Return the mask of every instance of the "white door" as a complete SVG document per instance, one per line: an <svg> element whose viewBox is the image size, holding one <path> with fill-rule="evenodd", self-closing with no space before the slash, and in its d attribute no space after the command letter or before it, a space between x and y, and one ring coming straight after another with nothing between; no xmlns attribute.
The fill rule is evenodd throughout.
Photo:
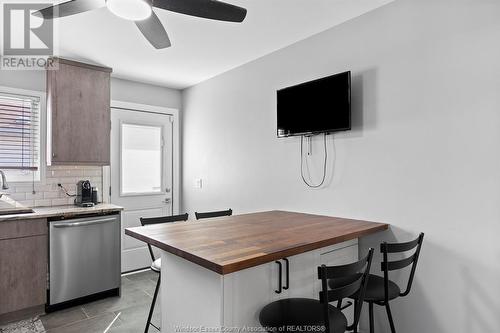
<svg viewBox="0 0 500 333"><path fill-rule="evenodd" d="M112 108L111 115L112 126L111 133L111 202L125 208L122 214L122 250L121 261L122 273L151 266L151 259L146 244L124 234L124 228L140 226L140 217L150 217L172 215L172 170L173 150L172 141L173 121L172 115Z"/></svg>

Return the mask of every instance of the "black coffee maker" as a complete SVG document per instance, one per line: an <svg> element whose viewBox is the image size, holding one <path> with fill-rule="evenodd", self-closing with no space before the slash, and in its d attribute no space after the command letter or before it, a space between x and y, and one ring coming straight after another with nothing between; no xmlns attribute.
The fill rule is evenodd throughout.
<svg viewBox="0 0 500 333"><path fill-rule="evenodd" d="M77 192L75 200L75 205L83 207L90 207L94 206L94 204L92 198L92 187L90 181L86 180L82 180L77 183Z"/></svg>

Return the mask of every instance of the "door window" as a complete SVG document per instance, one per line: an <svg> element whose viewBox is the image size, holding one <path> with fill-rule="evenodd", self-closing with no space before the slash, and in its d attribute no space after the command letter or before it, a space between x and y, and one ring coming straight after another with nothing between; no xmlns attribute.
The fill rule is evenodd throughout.
<svg viewBox="0 0 500 333"><path fill-rule="evenodd" d="M162 174L163 154L162 149L163 145L162 130L162 126L136 125L138 124L121 123L121 171L120 175L121 191L121 195L157 194L162 192Z"/></svg>

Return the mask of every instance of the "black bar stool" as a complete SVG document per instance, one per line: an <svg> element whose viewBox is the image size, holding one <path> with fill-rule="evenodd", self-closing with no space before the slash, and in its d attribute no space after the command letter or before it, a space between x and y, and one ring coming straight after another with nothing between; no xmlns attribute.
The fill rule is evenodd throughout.
<svg viewBox="0 0 500 333"><path fill-rule="evenodd" d="M150 267L152 271L159 274L153 297L144 333L147 333L150 325L154 327L160 332L160 328L154 325L151 320L154 310L155 305L157 298L161 280L161 258L156 259L153 252L151 245L147 244L152 261L151 267ZM140 220L142 226L155 224L175 222L181 221L185 221L189 218L187 212L186 214L169 216L159 217L145 218L141 217Z"/></svg>
<svg viewBox="0 0 500 333"><path fill-rule="evenodd" d="M202 213L195 212L196 219L198 220L208 218L220 217L225 216L231 216L232 214L232 209L228 209L228 210L219 211L207 212L200 212Z"/></svg>
<svg viewBox="0 0 500 333"><path fill-rule="evenodd" d="M384 275L383 277L370 274L368 280L364 301L369 303L370 333L374 333L374 324L373 305L385 306L392 333L396 332L389 303L389 301L400 297L407 296L410 292L418 260L424 237L424 233L420 233L419 237L415 240L403 243L394 243L390 244L385 242L381 244L380 249L383 256L383 260L381 264L381 269ZM412 265L406 289L403 293L397 284L389 279L389 271L399 270L410 265ZM393 261L388 261L388 255L412 250L416 248L415 252L410 256L404 259ZM335 281L329 281L330 286L335 285Z"/></svg>
<svg viewBox="0 0 500 333"><path fill-rule="evenodd" d="M322 283L322 289L319 294L319 300L303 298L289 298L276 301L265 306L260 312L259 319L262 326L269 332L287 332L291 333L304 332L316 333L320 332L333 333L343 333L348 330L356 333L362 306L374 249L370 249L367 256L357 262L345 265L328 267L324 265L318 267L318 277ZM354 319L352 324L348 325L347 320L340 307L341 300L354 294L357 293ZM328 279L333 279L338 282L334 288L328 289ZM338 307L328 304L334 301L339 301Z"/></svg>

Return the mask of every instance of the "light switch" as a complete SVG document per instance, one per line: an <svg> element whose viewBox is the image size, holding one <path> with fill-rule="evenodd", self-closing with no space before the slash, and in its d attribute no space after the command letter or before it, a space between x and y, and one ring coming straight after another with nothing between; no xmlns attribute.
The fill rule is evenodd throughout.
<svg viewBox="0 0 500 333"><path fill-rule="evenodd" d="M203 188L202 187L202 180L201 178L197 178L196 180L195 178L194 184L194 188L199 189Z"/></svg>

